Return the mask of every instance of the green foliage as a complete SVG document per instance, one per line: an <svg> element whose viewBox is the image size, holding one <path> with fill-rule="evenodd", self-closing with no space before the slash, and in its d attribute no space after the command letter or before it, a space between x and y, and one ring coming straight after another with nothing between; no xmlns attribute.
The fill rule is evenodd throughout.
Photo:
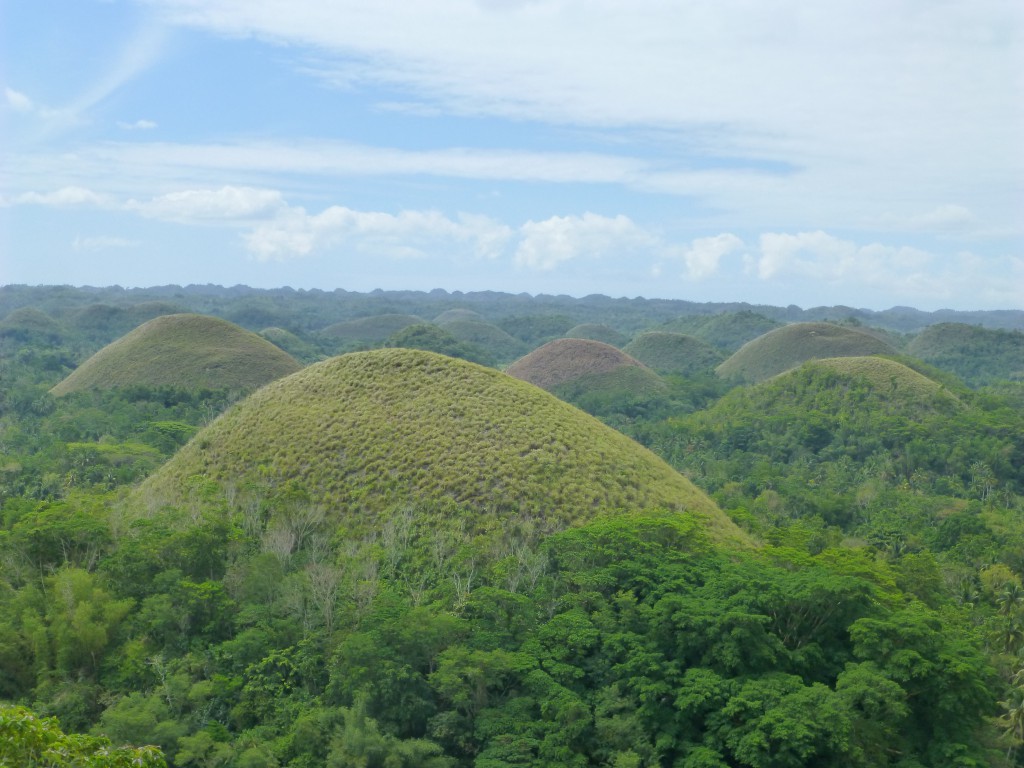
<svg viewBox="0 0 1024 768"><path fill-rule="evenodd" d="M0 766L28 768L161 768L167 764L159 750L153 747L115 747L105 738L63 733L54 718L40 718L26 708L0 704Z"/></svg>
<svg viewBox="0 0 1024 768"><path fill-rule="evenodd" d="M908 353L943 370L954 374L971 386L978 387L1004 380L1024 380L1024 332L990 329L958 323L939 323L926 328L911 338L907 346Z"/></svg>

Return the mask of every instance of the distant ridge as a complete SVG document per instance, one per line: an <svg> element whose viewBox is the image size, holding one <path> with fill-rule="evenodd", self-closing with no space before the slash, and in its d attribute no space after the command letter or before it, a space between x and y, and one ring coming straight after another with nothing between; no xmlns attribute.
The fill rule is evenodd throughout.
<svg viewBox="0 0 1024 768"><path fill-rule="evenodd" d="M826 323L795 323L769 332L747 343L715 369L718 375L724 378L755 382L764 380L795 367L808 360L826 358L860 356L883 354L896 354L896 350L875 336L852 328Z"/></svg>
<svg viewBox="0 0 1024 768"><path fill-rule="evenodd" d="M193 314L162 315L149 321L97 352L50 391L58 396L85 389L106 389L131 385L170 386L193 389L206 388L253 389L272 380L299 370L300 364L285 352L261 337L220 318Z"/></svg>
<svg viewBox="0 0 1024 768"><path fill-rule="evenodd" d="M404 349L384 349L335 357L265 386L205 428L137 491L134 504L150 510L184 502L193 476L233 485L260 484L272 497L276 488L299 490L348 531L371 531L395 504L452 503L468 508L473 517L466 521L472 530L488 527L502 517L526 514L562 526L579 523L599 514L658 508L687 512L704 521L713 538L743 543L748 539L704 494L653 454L621 434L543 391L492 369L429 352Z"/></svg>

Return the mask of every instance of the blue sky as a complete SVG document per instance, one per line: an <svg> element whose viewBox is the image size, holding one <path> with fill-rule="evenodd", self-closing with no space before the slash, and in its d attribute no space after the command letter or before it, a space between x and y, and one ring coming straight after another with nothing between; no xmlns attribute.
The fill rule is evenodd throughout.
<svg viewBox="0 0 1024 768"><path fill-rule="evenodd" d="M696 0L418 0L414 3L308 0L0 0L0 283L146 286L190 282L357 290L434 288L787 304L976 309L1024 307L1024 5L1017 0Z"/></svg>

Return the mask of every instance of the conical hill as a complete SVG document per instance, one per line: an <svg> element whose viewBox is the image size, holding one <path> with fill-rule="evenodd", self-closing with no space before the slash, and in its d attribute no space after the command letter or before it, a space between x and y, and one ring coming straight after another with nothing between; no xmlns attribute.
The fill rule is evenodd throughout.
<svg viewBox="0 0 1024 768"><path fill-rule="evenodd" d="M299 370L301 366L294 358L258 335L220 318L193 314L163 315L147 322L97 352L50 391L59 396L86 389L105 389L132 385L169 386L191 389L254 389L268 382Z"/></svg>
<svg viewBox="0 0 1024 768"><path fill-rule="evenodd" d="M807 360L839 357L862 356L882 354L897 354L892 347L874 336L855 329L827 323L795 323L769 332L745 344L735 353L716 368L716 372L724 378L735 378L750 382L761 381L798 366Z"/></svg>
<svg viewBox="0 0 1024 768"><path fill-rule="evenodd" d="M389 313L344 321L333 324L319 331L322 337L340 341L369 343L374 344L383 342L395 333L409 326L423 324L427 322L422 318L413 315L393 313Z"/></svg>
<svg viewBox="0 0 1024 768"><path fill-rule="evenodd" d="M710 371L723 360L724 355L713 347L692 336L685 334L660 331L651 331L639 335L623 348L624 351L659 373L686 376Z"/></svg>
<svg viewBox="0 0 1024 768"><path fill-rule="evenodd" d="M531 352L511 365L507 371L509 375L549 390L584 377L610 373L624 367L634 366L647 371L644 365L626 353L608 344L593 340L564 338L552 341ZM653 372L648 371L653 379L658 379Z"/></svg>
<svg viewBox="0 0 1024 768"><path fill-rule="evenodd" d="M331 358L264 387L225 413L201 432L137 491L137 507L153 509L185 502L193 476L231 487L260 486L272 497L281 488L295 489L328 511L333 523L349 531L373 531L376 520L402 504L453 504L472 513L469 529L492 526L511 516L527 515L561 528L609 512L662 508L697 515L716 539L745 543L746 537L702 492L651 452L584 413L537 388L492 369L429 352L404 349L383 349Z"/></svg>

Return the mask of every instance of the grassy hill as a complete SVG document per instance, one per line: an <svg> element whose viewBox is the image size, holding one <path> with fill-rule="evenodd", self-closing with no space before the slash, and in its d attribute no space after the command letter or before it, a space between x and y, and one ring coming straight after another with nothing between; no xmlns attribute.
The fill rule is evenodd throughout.
<svg viewBox="0 0 1024 768"><path fill-rule="evenodd" d="M0 337L7 337L18 340L47 339L54 340L64 338L68 335L67 329L60 323L49 315L37 309L30 307L22 307L11 312L0 321Z"/></svg>
<svg viewBox="0 0 1024 768"><path fill-rule="evenodd" d="M179 314L158 317L145 323L118 340L106 346L79 366L75 371L51 390L57 396L80 390L103 389L132 385L169 386L192 389L207 388L253 389L269 381L294 372L301 367L291 356L261 337L220 318L191 314Z"/></svg>
<svg viewBox="0 0 1024 768"><path fill-rule="evenodd" d="M709 371L722 362L724 355L708 344L692 336L684 334L659 331L652 331L639 335L623 348L625 352L659 373L686 376Z"/></svg>
<svg viewBox="0 0 1024 768"><path fill-rule="evenodd" d="M565 338L586 339L602 342L617 347L621 347L629 341L629 337L607 325L598 323L583 323L572 328L565 334Z"/></svg>
<svg viewBox="0 0 1024 768"><path fill-rule="evenodd" d="M475 345L485 350L497 364L507 364L523 355L530 348L497 326L479 319L458 317L437 323L439 327L446 331L460 341Z"/></svg>
<svg viewBox="0 0 1024 768"><path fill-rule="evenodd" d="M795 323L769 332L747 343L715 369L718 375L728 379L738 379L750 382L761 381L793 368L808 360L824 358L895 354L895 350L883 341L870 334L851 328L825 323Z"/></svg>
<svg viewBox="0 0 1024 768"><path fill-rule="evenodd" d="M1024 334L1019 331L994 330L958 323L941 323L926 328L912 338L907 346L907 353L941 369L953 373L972 386L981 386L1001 380L1024 380Z"/></svg>
<svg viewBox="0 0 1024 768"><path fill-rule="evenodd" d="M335 341L377 344L382 343L395 333L411 325L418 325L426 322L423 318L412 315L391 313L349 320L333 324L321 330L319 335Z"/></svg>
<svg viewBox="0 0 1024 768"><path fill-rule="evenodd" d="M433 319L433 323L437 325L442 326L446 323L452 322L458 320L471 320L475 321L486 322L485 318L479 313L473 310L461 308L447 310L439 314Z"/></svg>
<svg viewBox="0 0 1024 768"><path fill-rule="evenodd" d="M601 342L583 339L556 339L533 351L509 366L507 374L549 390L588 375L608 373L625 366L644 367L642 363L614 347Z"/></svg>
<svg viewBox="0 0 1024 768"><path fill-rule="evenodd" d="M716 538L740 541L746 539L725 515L686 479L640 445L543 391L491 369L428 352L387 348L335 357L268 385L228 411L200 433L137 491L137 501L151 508L185 501L192 476L241 487L258 483L272 497L278 488L298 489L314 503L323 507L336 523L357 534L373 530L380 515L400 504L456 504L474 516L466 523L473 529L485 528L508 516L527 515L557 527L578 523L605 512L657 508L686 511L702 518Z"/></svg>

